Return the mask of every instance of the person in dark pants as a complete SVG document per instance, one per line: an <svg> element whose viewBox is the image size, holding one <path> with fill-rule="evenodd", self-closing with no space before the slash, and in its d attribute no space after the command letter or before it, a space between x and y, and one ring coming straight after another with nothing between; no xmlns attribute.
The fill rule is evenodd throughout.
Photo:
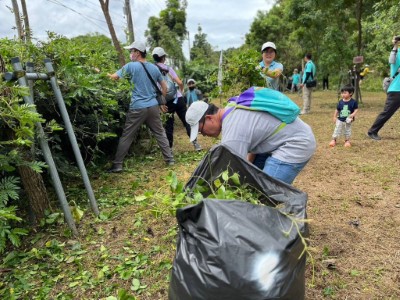
<svg viewBox="0 0 400 300"><path fill-rule="evenodd" d="M168 74L165 76L170 76L174 82L178 85L179 89L178 89L174 100L167 102L168 112L168 116L165 125L165 129L169 144L171 148L173 147L174 133L174 114L176 113L181 121L187 132L188 136L190 136L190 126L186 122L185 118L186 112L186 104L183 96L183 92L184 86L181 80L173 69L165 64L166 56L167 54L162 47L154 47L152 54L154 59L161 72ZM198 143L196 139L192 143L196 151L202 150L201 146Z"/></svg>
<svg viewBox="0 0 400 300"><path fill-rule="evenodd" d="M323 76L323 90L329 90L329 74L325 73Z"/></svg>
<svg viewBox="0 0 400 300"><path fill-rule="evenodd" d="M387 91L387 97L383 111L378 115L375 121L372 125L368 131L368 136L372 139L377 140L381 140L381 138L378 134L379 131L400 107L400 76L397 75L400 70L400 57L398 54L398 46L400 42L400 36L396 36L398 37L394 37L392 41L394 45L391 51L389 56L390 72L391 77L395 76Z"/></svg>

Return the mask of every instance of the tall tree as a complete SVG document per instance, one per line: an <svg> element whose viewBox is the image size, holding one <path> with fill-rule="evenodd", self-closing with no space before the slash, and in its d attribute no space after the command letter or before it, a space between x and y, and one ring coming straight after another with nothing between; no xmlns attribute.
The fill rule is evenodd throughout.
<svg viewBox="0 0 400 300"><path fill-rule="evenodd" d="M217 63L217 60L215 56L211 45L207 40L207 34L206 34L202 32L202 28L199 23L198 27L198 31L195 35L194 37L193 46L190 52L190 59L193 60L198 60L200 59L208 63Z"/></svg>
<svg viewBox="0 0 400 300"><path fill-rule="evenodd" d="M23 36L23 33L21 19L19 8L17 0L12 0L13 11L15 19L16 27L18 35L18 38L22 40Z"/></svg>
<svg viewBox="0 0 400 300"><path fill-rule="evenodd" d="M396 35L400 35L400 22L398 17L400 14L400 7L397 0L381 0L374 3L371 9L372 13L367 14L363 21L364 40L363 49L364 56L369 60L369 63L374 65L374 69L380 73L382 77L388 76L388 51L390 51L392 44L391 39Z"/></svg>
<svg viewBox="0 0 400 300"><path fill-rule="evenodd" d="M131 11L130 0L125 0L124 10L127 21L127 40L130 45L135 39L134 36L133 20Z"/></svg>
<svg viewBox="0 0 400 300"><path fill-rule="evenodd" d="M103 13L105 17L108 28L115 48L118 54L119 63L121 66L125 65L125 58L120 44L117 38L115 31L109 11L109 0L99 0Z"/></svg>
<svg viewBox="0 0 400 300"><path fill-rule="evenodd" d="M187 32L186 27L186 12L187 2L184 0L166 0L166 8L160 12L159 17L151 16L148 21L148 28L145 33L148 43L153 47L159 46L164 48L174 62L175 65L179 65L184 60L182 48L183 41L186 37Z"/></svg>
<svg viewBox="0 0 400 300"><path fill-rule="evenodd" d="M25 29L24 31L24 35L25 41L29 43L31 40L31 31L29 21L28 13L25 0L21 0L21 5L23 13L23 20Z"/></svg>
<svg viewBox="0 0 400 300"><path fill-rule="evenodd" d="M278 0L272 8L266 12L259 11L251 26L250 31L246 36L246 44L258 49L263 42L270 40L276 43L278 48L277 60L284 63L285 70L291 72L293 67L301 67L299 62L306 52L311 52L318 68L318 74L327 73L339 73L346 72L352 65L353 56L364 55L372 41L368 31L363 28L365 21L370 17L375 18L376 10L373 6L377 2L372 0L334 0L330 1L314 0ZM391 0L389 7L396 6L395 1ZM364 60L370 60L366 56ZM380 3L386 2L381 0Z"/></svg>

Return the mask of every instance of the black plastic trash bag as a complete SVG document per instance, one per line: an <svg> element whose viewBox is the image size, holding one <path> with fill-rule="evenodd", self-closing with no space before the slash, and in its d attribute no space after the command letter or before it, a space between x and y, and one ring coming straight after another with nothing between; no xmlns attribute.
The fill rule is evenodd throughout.
<svg viewBox="0 0 400 300"><path fill-rule="evenodd" d="M193 174L187 185L188 189L193 189L200 178L211 182L227 169L230 173L238 173L242 183L248 183L267 194L275 203L268 201L267 205L254 205L243 201L206 199L196 205L186 207L177 211L179 232L176 255L173 265L169 293L169 300L187 300L194 299L215 300L304 299L305 291L305 267L306 257L299 230L304 238L308 233L306 223L298 222L299 232L294 225L294 219L306 219L306 209L307 195L291 186L270 177L246 161L238 157L225 147L220 145L209 151Z"/></svg>

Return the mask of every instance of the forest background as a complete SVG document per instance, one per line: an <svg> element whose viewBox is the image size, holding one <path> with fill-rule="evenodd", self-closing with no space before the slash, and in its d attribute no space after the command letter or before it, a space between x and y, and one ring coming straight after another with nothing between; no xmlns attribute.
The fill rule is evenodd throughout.
<svg viewBox="0 0 400 300"><path fill-rule="evenodd" d="M182 79L196 78L198 85L210 98L220 102L253 85L262 85L256 67L261 57L260 46L267 41L276 42L278 49L277 60L284 64L286 77L290 76L294 68L302 69L302 59L305 53L310 52L317 67L317 77L321 83L323 74L330 74L331 89L336 91L341 84L348 81L348 70L353 68L353 57L364 56L364 63L356 66L361 69L366 62L373 71L362 86L364 92L377 92L381 90L381 82L389 70L387 60L393 36L400 34L399 7L397 1L368 1L364 0L348 1L277 1L270 11L259 11L253 22L242 47L223 50L223 78L221 90L217 84L220 54L209 43L200 23L190 53L190 61L183 58L182 43L186 33L186 1L167 0L165 9L157 16L149 17L146 38L149 49L159 46L163 47L169 55L169 62L177 68ZM0 295L8 297L44 294L54 287L49 283L41 289L31 283L23 275L9 271L10 266L35 257L41 259L53 250L60 251L60 246L49 238L56 231L68 238L73 236L62 219L63 214L57 209L57 200L37 143L35 127L38 122L43 125L47 139L59 172L67 184L66 191L75 222L80 223L84 211L90 211L85 194L82 189L70 144L53 92L45 81L35 81L33 98L36 106L23 104L23 98L29 91L3 79L0 85L0 252L4 255L0 273L5 279L0 286ZM36 72L44 72L43 58L51 58L56 70L57 82L64 98L82 155L91 175L101 173L109 159L115 151L116 142L124 124L124 117L130 98L130 87L128 81L112 82L106 76L128 61L128 53L121 50L121 45L112 33L112 21L107 13L108 1L100 0L112 39L96 33L70 38L63 37L55 32L49 32L47 41L37 41L29 26L29 13L26 9L25 1L21 1L22 13L14 6L18 39L0 38L1 73L14 71L9 59L19 57L22 63L33 62ZM132 152L133 156L152 152L152 141L148 139L148 132L143 128L138 139L144 142L136 144ZM38 249L30 247L32 243L45 238L49 243ZM100 203L100 220L110 218L103 211L109 204ZM22 243L22 238L28 235L31 241Z"/></svg>

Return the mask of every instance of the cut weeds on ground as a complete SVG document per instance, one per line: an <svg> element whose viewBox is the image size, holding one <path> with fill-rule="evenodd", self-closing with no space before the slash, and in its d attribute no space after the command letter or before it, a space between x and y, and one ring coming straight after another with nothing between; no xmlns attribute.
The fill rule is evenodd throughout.
<svg viewBox="0 0 400 300"><path fill-rule="evenodd" d="M121 174L104 174L99 170L91 170L92 182L101 212L99 218L94 218L86 201L85 191L77 192L80 183L70 183L66 190L71 190L69 201L83 212L78 228L80 236L72 237L59 212L48 216L46 229L37 233L32 233L21 248L3 255L0 267L0 299L137 299L144 300L167 299L170 272L174 256L177 231L174 209L192 201L184 200L178 191L189 178L203 156L216 140L199 136L199 142L205 150L200 153L193 151L183 127L177 122L174 151L177 164L171 168L166 168L158 151L146 156L128 158L124 166L125 172ZM318 91L313 94L312 112L300 117L312 127L318 143L316 154L295 181L294 186L308 194L308 218L313 220L309 226L310 231L309 244L315 264L308 262L306 270L306 299L400 299L400 251L398 246L400 219L400 167L400 115L398 111L381 131L382 140L377 142L367 137L366 132L384 105L385 93L364 93L358 117L353 126L352 147L346 148L339 144L333 148L328 147L333 129L332 117L337 97L337 93L330 91ZM301 98L296 94L288 95L301 106Z"/></svg>

